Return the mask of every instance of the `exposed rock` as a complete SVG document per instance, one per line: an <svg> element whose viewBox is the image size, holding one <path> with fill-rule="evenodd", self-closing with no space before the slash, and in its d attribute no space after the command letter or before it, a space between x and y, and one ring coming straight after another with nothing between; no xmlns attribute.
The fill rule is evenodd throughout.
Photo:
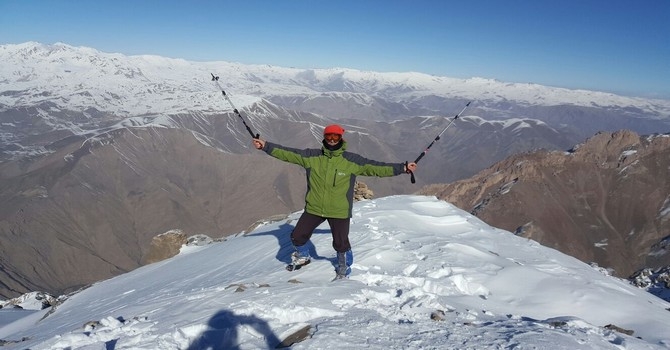
<svg viewBox="0 0 670 350"><path fill-rule="evenodd" d="M255 222L246 229L244 231L245 234L249 232L251 232L260 226L264 224L280 221L285 220L288 216L288 214L276 214L278 215L273 215L267 218L259 220Z"/></svg>
<svg viewBox="0 0 670 350"><path fill-rule="evenodd" d="M633 330L624 329L615 325L611 324L609 324L604 327L605 328L611 330L617 331L617 332L631 336L635 333L634 332Z"/></svg>
<svg viewBox="0 0 670 350"><path fill-rule="evenodd" d="M227 289L236 288L234 292L242 292L246 291L249 287L248 285L244 284L231 284L224 289ZM257 283L252 284L257 288L268 288L271 286L270 285L266 283L261 283L259 284Z"/></svg>
<svg viewBox="0 0 670 350"><path fill-rule="evenodd" d="M83 326L84 331L90 332L96 328L97 328L102 324L98 321L87 321Z"/></svg>
<svg viewBox="0 0 670 350"><path fill-rule="evenodd" d="M199 235L194 235L189 237L186 244L190 246L202 246L210 244L215 241L212 238L206 235L202 234L197 234Z"/></svg>
<svg viewBox="0 0 670 350"><path fill-rule="evenodd" d="M247 286L243 284L232 284L228 286L224 289L235 288L235 291L233 291L237 293L240 292L244 292L247 288Z"/></svg>
<svg viewBox="0 0 670 350"><path fill-rule="evenodd" d="M552 321L548 321L548 323L551 327L556 328L560 328L564 327L568 324L566 321L558 320L550 320Z"/></svg>
<svg viewBox="0 0 670 350"><path fill-rule="evenodd" d="M182 246L188 242L186 234L180 230L170 230L153 238L149 248L143 260L143 264L148 264L158 262L174 256L178 254Z"/></svg>
<svg viewBox="0 0 670 350"><path fill-rule="evenodd" d="M374 195L374 192L370 189L368 187L365 183L358 181L357 181L354 186L354 201L360 201L366 199L372 199Z"/></svg>
<svg viewBox="0 0 670 350"><path fill-rule="evenodd" d="M313 330L311 325L307 325L286 337L282 342L275 347L278 348L286 348L290 347L295 344L304 340L312 337L315 332Z"/></svg>
<svg viewBox="0 0 670 350"><path fill-rule="evenodd" d="M436 310L432 312L430 316L431 320L438 321L443 321L445 318L445 312L442 310Z"/></svg>
<svg viewBox="0 0 670 350"><path fill-rule="evenodd" d="M187 238L185 233L181 230L170 230L153 238L146 255L143 260L143 264L148 264L164 260L176 256L184 245L195 246L202 246L210 244L214 241L211 237L203 234L194 235Z"/></svg>

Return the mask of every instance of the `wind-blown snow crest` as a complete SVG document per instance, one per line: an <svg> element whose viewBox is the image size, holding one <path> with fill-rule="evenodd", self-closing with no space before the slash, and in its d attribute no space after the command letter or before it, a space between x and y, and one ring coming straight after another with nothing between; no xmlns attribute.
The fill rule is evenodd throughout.
<svg viewBox="0 0 670 350"><path fill-rule="evenodd" d="M308 337L292 349L361 349L475 349L530 348L574 349L670 349L670 304L617 278L607 276L587 264L509 232L490 227L472 215L434 197L416 196L395 196L355 203L350 234L355 258L351 279L334 281L334 253L327 223L317 228L311 242L312 264L291 273L284 269L292 250L289 236L301 212L294 213L284 220L266 223L251 232L203 247L189 247L178 256L96 284L74 295L40 321L48 310L40 311L0 328L0 340L25 340L8 347L37 349L172 349L225 348L246 349L273 348L291 334L308 326ZM632 336L614 330L634 331Z"/></svg>

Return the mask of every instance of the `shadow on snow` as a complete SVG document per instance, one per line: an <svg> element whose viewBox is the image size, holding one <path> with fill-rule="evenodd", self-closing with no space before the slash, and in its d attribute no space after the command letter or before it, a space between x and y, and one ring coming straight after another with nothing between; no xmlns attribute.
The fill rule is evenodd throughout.
<svg viewBox="0 0 670 350"><path fill-rule="evenodd" d="M254 329L257 333L262 335L266 343L266 348L275 348L281 342L271 329L266 321L253 315L238 315L228 310L221 310L212 316L208 322L208 328L204 331L189 345L188 350L199 350L210 349L214 350L223 349L240 349L238 335L240 327L248 326Z"/></svg>
<svg viewBox="0 0 670 350"><path fill-rule="evenodd" d="M291 254L294 250L290 237L293 230L294 226L286 223L281 225L278 229L270 231L251 234L245 237L252 237L270 235L276 238L279 245L275 258L282 263L289 264L291 263ZM306 243L312 260L329 260L335 267L337 264L337 257L327 257L319 255L311 240ZM317 228L312 234L331 234L331 229L321 229Z"/></svg>

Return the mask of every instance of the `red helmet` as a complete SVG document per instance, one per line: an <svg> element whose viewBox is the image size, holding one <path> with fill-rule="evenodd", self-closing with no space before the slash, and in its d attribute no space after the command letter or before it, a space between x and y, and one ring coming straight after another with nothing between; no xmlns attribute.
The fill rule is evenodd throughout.
<svg viewBox="0 0 670 350"><path fill-rule="evenodd" d="M323 134L336 134L343 135L345 130L340 126L336 124L325 126Z"/></svg>

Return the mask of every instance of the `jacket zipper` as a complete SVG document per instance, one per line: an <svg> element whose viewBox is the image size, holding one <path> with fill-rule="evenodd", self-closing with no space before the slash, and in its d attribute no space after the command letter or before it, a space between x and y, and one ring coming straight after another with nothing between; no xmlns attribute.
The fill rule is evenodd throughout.
<svg viewBox="0 0 670 350"><path fill-rule="evenodd" d="M333 180L333 187L335 187L336 181L338 171L339 170L335 169L335 172Z"/></svg>

